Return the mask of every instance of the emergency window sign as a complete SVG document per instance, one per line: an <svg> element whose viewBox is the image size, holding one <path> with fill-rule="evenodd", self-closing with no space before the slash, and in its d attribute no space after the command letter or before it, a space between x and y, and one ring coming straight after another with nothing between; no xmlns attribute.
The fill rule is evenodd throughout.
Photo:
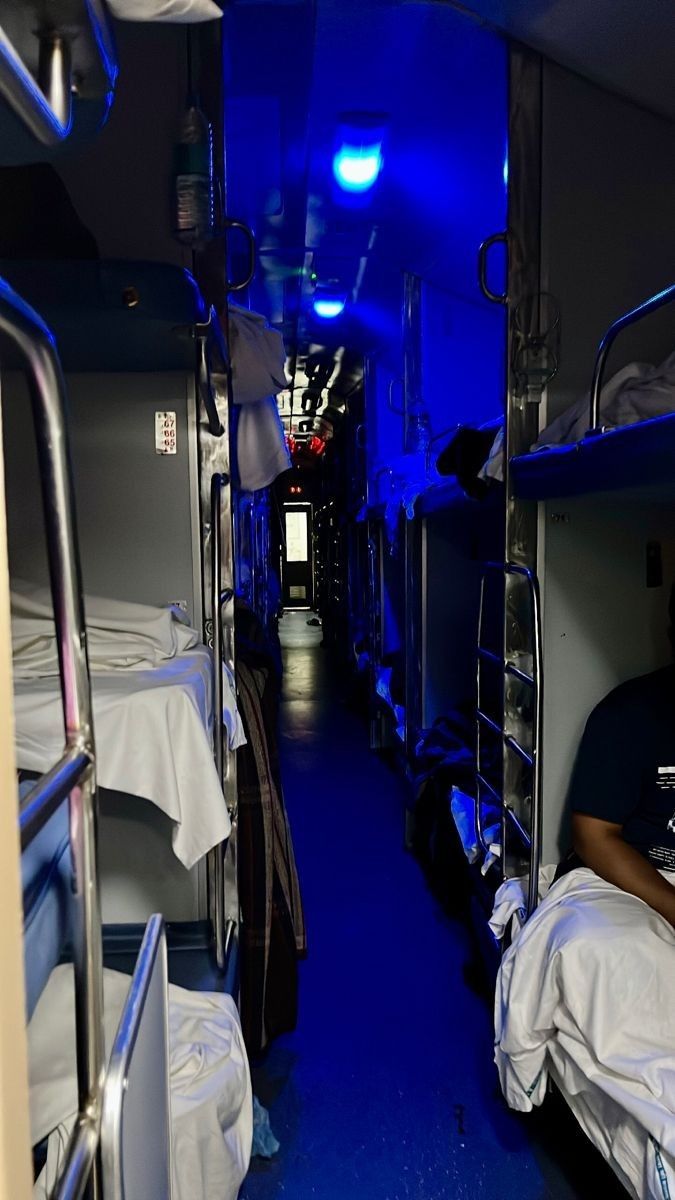
<svg viewBox="0 0 675 1200"><path fill-rule="evenodd" d="M177 451L177 431L176 412L155 412L155 445L156 453L162 455L175 455Z"/></svg>

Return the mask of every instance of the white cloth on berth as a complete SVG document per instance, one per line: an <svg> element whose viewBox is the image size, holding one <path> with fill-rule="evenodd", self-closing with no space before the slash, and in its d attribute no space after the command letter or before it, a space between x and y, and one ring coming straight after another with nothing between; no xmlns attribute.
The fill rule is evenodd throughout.
<svg viewBox="0 0 675 1200"><path fill-rule="evenodd" d="M92 676L94 726L97 751L97 780L101 787L146 798L164 812L174 824L173 850L188 869L230 833L230 822L214 760L212 732L212 656L206 647L198 646L151 670L98 672ZM58 679L16 680L14 698L17 766L42 773L55 763L63 750L64 732ZM244 735L236 715L236 698L228 675L224 674L224 696L236 745Z"/></svg>
<svg viewBox="0 0 675 1200"><path fill-rule="evenodd" d="M109 7L114 16L121 20L141 22L195 23L222 18L223 12L213 0L108 0Z"/></svg>
<svg viewBox="0 0 675 1200"><path fill-rule="evenodd" d="M675 353L671 353L659 366L636 362L630 363L617 372L602 388L600 402L601 425L609 428L625 426L675 411ZM545 428L532 448L538 449L554 445L577 443L588 432L590 395L587 393Z"/></svg>
<svg viewBox="0 0 675 1200"><path fill-rule="evenodd" d="M281 474L290 469L292 464L279 411L274 397L269 396L262 400L242 406L237 415L236 456L239 481L242 490L252 492L267 487Z"/></svg>
<svg viewBox="0 0 675 1200"><path fill-rule="evenodd" d="M591 870L579 868L557 881L517 936L501 962L495 997L496 1059L504 1095L511 1107L526 1112L544 1100L550 1066L579 1111L585 1106L578 1096L588 1094L586 1129L606 1157L620 1156L620 1169L629 1178L636 1197L663 1197L661 1190L650 1190L656 1142L671 1187L675 1187L675 929L647 904L596 876ZM609 1145L603 1122L615 1109L611 1127L624 1129L624 1137ZM675 874L661 872L674 885ZM594 1123L587 1113L595 1109Z"/></svg>
<svg viewBox="0 0 675 1200"><path fill-rule="evenodd" d="M230 995L189 991L169 984L169 1068L172 1120L173 1200L235 1200L248 1168L252 1138L252 1097L249 1068L236 1006ZM34 1200L46 1200L60 1167L75 1118L77 1103L73 972L70 964L55 968L28 1027L31 1123L33 1145L49 1136L47 1163L33 1190ZM104 970L104 1020L106 1049L111 1049L130 983L130 977L110 970Z"/></svg>
<svg viewBox="0 0 675 1200"><path fill-rule="evenodd" d="M196 645L200 638L179 608L164 608L86 595L84 603L90 671L129 670L143 670L157 665ZM26 582L15 583L11 595L13 669L14 679L30 679L58 675L58 658L51 592L48 588Z"/></svg>
<svg viewBox="0 0 675 1200"><path fill-rule="evenodd" d="M525 920L527 911L527 895L529 880L527 876L510 878L504 881L497 890L491 916L488 924L495 938L501 941L512 921L514 930L519 930ZM556 865L544 865L539 872L538 897L540 901L546 896L553 882L556 869Z"/></svg>

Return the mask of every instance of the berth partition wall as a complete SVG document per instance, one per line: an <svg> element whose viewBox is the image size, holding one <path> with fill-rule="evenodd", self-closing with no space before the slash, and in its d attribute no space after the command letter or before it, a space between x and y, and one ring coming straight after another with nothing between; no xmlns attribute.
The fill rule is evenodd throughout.
<svg viewBox="0 0 675 1200"><path fill-rule="evenodd" d="M104 263L4 264L12 279L46 314L56 332L67 379L83 571L88 593L157 606L177 605L193 628L209 637L215 605L211 578L202 576L202 559L210 573L210 476L205 482L206 498L200 513L200 440L211 439L202 466L211 461L213 442L227 446L227 401L217 410L205 353L223 373L225 351L191 277L179 269L158 264ZM108 925L135 926L159 910L172 922L199 921L220 911L213 888L209 904L204 852L226 838L230 825L214 761L209 721L218 735L218 709L214 707L214 673L210 654L192 650L190 687L184 719L193 721L189 757L202 782L191 785L177 765L177 809L161 811L154 792L101 788L99 845L103 918ZM31 450L22 376L7 368L3 372L3 406L11 568L13 577L40 584L47 581L36 462ZM232 610L231 539L229 553L221 563L220 609L225 622ZM172 772L178 746L170 750L148 745L148 770ZM226 448L216 464L223 480L228 479ZM186 670L190 664L179 656L163 669ZM123 756L122 725L111 736ZM225 781L231 793L233 782L226 770L231 753L225 750ZM170 700L165 687L149 698ZM218 922L221 958L225 924ZM120 702L118 683L109 704ZM230 510L224 505L223 529Z"/></svg>

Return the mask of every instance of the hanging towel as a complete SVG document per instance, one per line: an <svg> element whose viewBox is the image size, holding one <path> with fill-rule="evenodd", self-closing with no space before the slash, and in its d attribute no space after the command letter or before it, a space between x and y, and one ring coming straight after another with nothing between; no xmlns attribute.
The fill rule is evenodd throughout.
<svg viewBox="0 0 675 1200"><path fill-rule="evenodd" d="M286 354L281 334L270 328L264 316L231 304L228 309L229 323L229 339L234 403L238 405L254 404L289 387L285 372Z"/></svg>
<svg viewBox="0 0 675 1200"><path fill-rule="evenodd" d="M244 405L237 413L237 465L240 487L245 491L252 492L267 487L281 474L291 468L291 459L285 439L283 427L274 397L269 396L262 400Z"/></svg>

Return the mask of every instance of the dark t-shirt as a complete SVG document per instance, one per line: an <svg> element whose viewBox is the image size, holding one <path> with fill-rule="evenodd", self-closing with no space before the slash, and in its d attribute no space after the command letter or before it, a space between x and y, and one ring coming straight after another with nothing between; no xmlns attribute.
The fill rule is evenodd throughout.
<svg viewBox="0 0 675 1200"><path fill-rule="evenodd" d="M627 682L610 693L591 713L581 743L571 782L570 797L572 811L621 825L624 838L658 868L675 870L675 664Z"/></svg>

